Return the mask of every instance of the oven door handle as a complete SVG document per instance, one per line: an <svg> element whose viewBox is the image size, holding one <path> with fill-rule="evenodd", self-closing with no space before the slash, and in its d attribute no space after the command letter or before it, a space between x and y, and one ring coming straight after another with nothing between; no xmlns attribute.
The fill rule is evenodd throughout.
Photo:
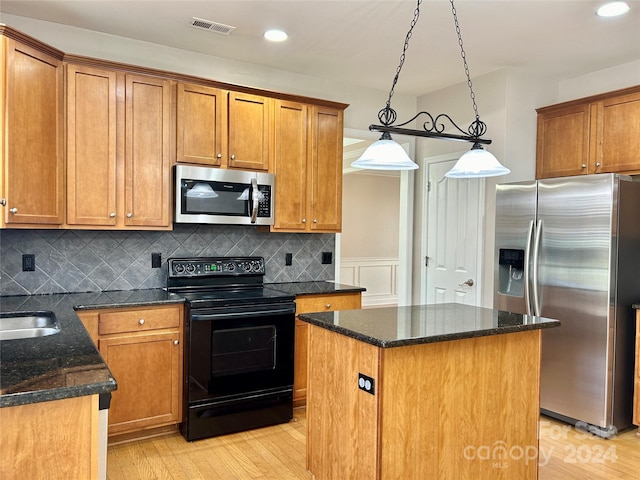
<svg viewBox="0 0 640 480"><path fill-rule="evenodd" d="M238 317L263 317L284 314L294 314L296 309L290 308L278 308L280 309L248 311L232 312L211 313L203 314L191 313L191 320L196 321L203 321L214 320L223 318Z"/></svg>

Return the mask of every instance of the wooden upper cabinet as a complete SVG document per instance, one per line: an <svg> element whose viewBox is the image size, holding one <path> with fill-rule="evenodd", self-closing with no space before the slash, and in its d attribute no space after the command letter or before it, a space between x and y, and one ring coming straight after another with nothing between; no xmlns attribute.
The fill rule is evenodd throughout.
<svg viewBox="0 0 640 480"><path fill-rule="evenodd" d="M67 224L75 228L103 227L101 228L171 229L171 215L170 154L173 143L171 135L171 81L154 77L119 73L112 70L72 64L67 64Z"/></svg>
<svg viewBox="0 0 640 480"><path fill-rule="evenodd" d="M177 90L177 162L208 165L226 168L267 171L270 165L270 138L272 98L230 91L204 86L179 83Z"/></svg>
<svg viewBox="0 0 640 480"><path fill-rule="evenodd" d="M116 226L116 72L69 64L67 71L67 223L71 225L87 225Z"/></svg>
<svg viewBox="0 0 640 480"><path fill-rule="evenodd" d="M536 178L559 177L584 174L613 173L636 174L640 172L640 87L639 86L538 109Z"/></svg>
<svg viewBox="0 0 640 480"><path fill-rule="evenodd" d="M1 36L3 50L2 55L3 84L0 90L2 94L2 154L1 195L3 207L2 225L11 226L42 224L52 226L61 225L64 221L64 144L63 71L61 59L8 37Z"/></svg>
<svg viewBox="0 0 640 480"><path fill-rule="evenodd" d="M209 87L182 83L177 84L177 160L179 162L217 166L222 166L222 159L228 157L227 142L228 138L227 127L227 113L228 91Z"/></svg>
<svg viewBox="0 0 640 480"><path fill-rule="evenodd" d="M307 175L308 137L308 108L306 104L276 99L274 107L274 163L273 170L275 177L274 199L275 211L273 230L302 231L306 229L307 206L308 202Z"/></svg>
<svg viewBox="0 0 640 480"><path fill-rule="evenodd" d="M337 232L341 231L342 209L343 131L343 111L337 109L312 106L311 136L313 144L310 154L310 179L311 191L310 214L311 222L309 226L311 231Z"/></svg>
<svg viewBox="0 0 640 480"><path fill-rule="evenodd" d="M580 105L556 110L538 115L537 124L537 155L536 178L549 178L576 175L587 173L589 150L590 110L589 105Z"/></svg>
<svg viewBox="0 0 640 480"><path fill-rule="evenodd" d="M271 231L326 232L337 232L341 231L342 201L342 159L343 113L341 109L308 105L276 99L274 121L274 171L276 184L275 205L275 219Z"/></svg>
<svg viewBox="0 0 640 480"><path fill-rule="evenodd" d="M171 225L170 151L173 144L171 137L171 82L157 77L126 74L125 79L125 151L124 174L124 197L125 215L124 222L126 226L140 226L167 227Z"/></svg>
<svg viewBox="0 0 640 480"><path fill-rule="evenodd" d="M229 92L228 117L228 167L252 170L268 170L269 166L271 111L272 98L236 92Z"/></svg>
<svg viewBox="0 0 640 480"><path fill-rule="evenodd" d="M638 92L603 100L596 103L594 107L594 113L596 128L595 164L597 168L597 173L623 172L630 173L640 173L640 88Z"/></svg>

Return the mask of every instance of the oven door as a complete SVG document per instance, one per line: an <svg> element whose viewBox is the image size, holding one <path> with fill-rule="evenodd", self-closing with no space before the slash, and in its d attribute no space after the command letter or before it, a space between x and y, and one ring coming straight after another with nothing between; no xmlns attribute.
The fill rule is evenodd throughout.
<svg viewBox="0 0 640 480"><path fill-rule="evenodd" d="M188 404L225 400L293 387L293 368L295 313L295 303L284 303L201 309L191 309L188 338Z"/></svg>

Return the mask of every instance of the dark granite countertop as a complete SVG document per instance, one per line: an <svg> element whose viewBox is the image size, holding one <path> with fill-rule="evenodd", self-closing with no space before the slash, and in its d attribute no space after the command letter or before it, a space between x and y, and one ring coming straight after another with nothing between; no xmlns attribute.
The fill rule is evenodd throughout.
<svg viewBox="0 0 640 480"><path fill-rule="evenodd" d="M308 323L322 327L375 346L387 348L438 342L532 330L559 326L560 322L556 320L452 303L453 304L424 305L401 307L389 307L302 314L298 315L300 319Z"/></svg>
<svg viewBox="0 0 640 480"><path fill-rule="evenodd" d="M632 307L634 309L640 309L640 303L636 304L633 304Z"/></svg>
<svg viewBox="0 0 640 480"><path fill-rule="evenodd" d="M310 281L306 282L271 283L264 285L280 291L298 296L308 295L325 294L353 293L366 291L366 288L325 281Z"/></svg>
<svg viewBox="0 0 640 480"><path fill-rule="evenodd" d="M45 337L0 341L0 407L5 407L89 395L107 393L116 389L116 382L74 310L152 305L171 303L183 303L183 298L160 289L104 292L0 297L0 312L36 311L53 311L62 329L59 333Z"/></svg>

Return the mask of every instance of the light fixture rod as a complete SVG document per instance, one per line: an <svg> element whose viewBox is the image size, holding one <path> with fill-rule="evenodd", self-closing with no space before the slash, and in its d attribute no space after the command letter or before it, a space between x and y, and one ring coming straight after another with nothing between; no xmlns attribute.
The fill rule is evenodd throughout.
<svg viewBox="0 0 640 480"><path fill-rule="evenodd" d="M370 131L384 132L393 133L412 136L416 136L430 138L436 138L457 141L464 141L466 142L483 144L487 145L492 143L492 139L485 139L472 136L451 134L435 132L431 132L426 130L420 130L410 129L393 126L377 125L373 124L368 127Z"/></svg>

